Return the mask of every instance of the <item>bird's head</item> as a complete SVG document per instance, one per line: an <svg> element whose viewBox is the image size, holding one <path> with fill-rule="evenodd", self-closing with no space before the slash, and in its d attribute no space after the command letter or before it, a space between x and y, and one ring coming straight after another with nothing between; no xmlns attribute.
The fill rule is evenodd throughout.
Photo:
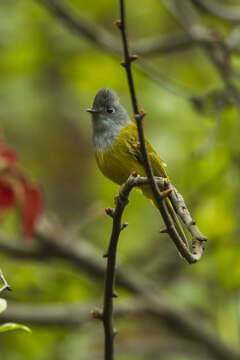
<svg viewBox="0 0 240 360"><path fill-rule="evenodd" d="M127 125L130 121L127 113L124 107L121 105L117 96L110 88L101 88L95 96L92 108L86 110L91 113L92 117L93 123L96 127L107 127L124 125L126 123Z"/></svg>

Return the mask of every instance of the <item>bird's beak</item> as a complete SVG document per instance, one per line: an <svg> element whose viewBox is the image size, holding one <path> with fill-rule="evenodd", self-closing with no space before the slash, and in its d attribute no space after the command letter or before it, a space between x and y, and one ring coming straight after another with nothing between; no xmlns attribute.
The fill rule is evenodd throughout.
<svg viewBox="0 0 240 360"><path fill-rule="evenodd" d="M85 111L95 114L100 112L94 109L88 108L88 109Z"/></svg>

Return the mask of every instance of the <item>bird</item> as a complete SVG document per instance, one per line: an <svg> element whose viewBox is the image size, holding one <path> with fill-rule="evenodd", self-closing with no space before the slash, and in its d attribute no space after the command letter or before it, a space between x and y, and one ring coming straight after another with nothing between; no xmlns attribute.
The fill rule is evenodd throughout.
<svg viewBox="0 0 240 360"><path fill-rule="evenodd" d="M132 173L136 173L140 176L146 177L146 173L140 148L137 126L130 118L125 108L121 104L117 95L111 88L102 88L97 93L94 99L92 107L86 110L91 114L92 124L92 138L96 161L99 168L103 175L118 185L123 185ZM154 176L161 177L170 180L166 170L166 164L158 155L149 141L145 138L149 159L151 162ZM171 217L185 243L187 242L186 237L170 199L166 198L165 200ZM141 188L142 193L156 205L152 191L149 185L143 185Z"/></svg>

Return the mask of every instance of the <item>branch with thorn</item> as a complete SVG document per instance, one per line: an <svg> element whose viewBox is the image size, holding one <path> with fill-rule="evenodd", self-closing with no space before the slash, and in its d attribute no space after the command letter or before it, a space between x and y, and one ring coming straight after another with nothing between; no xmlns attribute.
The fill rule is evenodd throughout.
<svg viewBox="0 0 240 360"><path fill-rule="evenodd" d="M119 297L114 289L115 285L116 258L118 242L121 231L128 225L126 222L122 222L122 217L125 207L127 206L130 193L134 187L138 187L151 183L148 178L138 176L137 172L133 172L129 177L127 181L121 186L119 194L115 199L116 206L115 209L111 208L106 208L105 210L107 215L113 219L113 223L112 232L109 245L107 252L103 255L107 260L107 264L105 281L104 302L104 306L103 311L98 310L93 312L93 317L103 321L105 334L105 360L112 360L114 355L114 339L116 332L113 326L113 298ZM189 229L193 236L192 248L193 252L192 256L197 262L201 258L203 249L202 242L207 240L200 232L192 219L181 194L168 181L166 190L158 192L162 201L174 192L173 203L180 217ZM163 188L166 184L165 178L155 177L154 180L157 186ZM160 232L169 232L167 228Z"/></svg>
<svg viewBox="0 0 240 360"><path fill-rule="evenodd" d="M61 0L35 0L44 6L68 29L80 37L83 37L103 50L107 51L111 56L118 57L122 54L120 40L98 24L91 21L80 13L76 14L75 10L65 4L63 4ZM134 51L139 54L148 57L156 55L173 53L186 50L195 46L196 42L192 39L184 32L174 32L166 35L150 37L145 39L136 40L133 45ZM196 96L186 89L183 91L183 84L180 85L169 79L162 74L148 61L142 59L137 63L138 70L151 80L173 93L183 97L189 100L192 96Z"/></svg>
<svg viewBox="0 0 240 360"><path fill-rule="evenodd" d="M162 302L159 295L158 300L158 304L154 304L149 300L137 298L129 299L126 301L120 301L114 312L116 318L127 317L136 318L145 321L150 317L158 327L164 326L168 331L168 333L178 337L180 333L187 342L188 346L194 347L202 356L203 352L205 360L205 354L209 354L209 359L214 360L239 360L239 352L229 345L224 344L220 338L206 330L202 323L199 319L193 318L193 314L185 311L172 308L168 302ZM101 319L102 313L102 309L96 308L91 311L93 304L64 304L54 303L41 305L39 304L18 304L14 302L9 302L7 310L1 314L1 321L6 322L15 322L26 323L30 325L53 327L60 327L71 329L80 328L87 323L91 323L92 318ZM142 339L139 339L139 346L140 344Z"/></svg>
<svg viewBox="0 0 240 360"><path fill-rule="evenodd" d="M169 331L177 335L181 334L196 347L210 354L211 359L222 360L238 360L240 355L231 347L223 342L218 335L206 327L206 322L199 318L194 311L185 311L178 309L165 298L162 292L160 293L155 284L141 274L129 268L117 269L116 284L130 294L131 312L127 311L124 306L123 314L129 316L134 314L138 317L151 316L157 324L164 324ZM102 281L105 271L99 250L90 244L89 240L78 237L62 227L59 221L43 218L38 225L36 242L29 244L25 243L20 239L10 238L0 233L0 249L2 253L18 261L20 267L22 261L39 262L46 265L46 261L56 269L56 261L60 264L73 268L80 274L85 274L93 280ZM90 318L89 314L93 304L84 309L82 304L78 306L53 304L40 306L20 305L9 303L8 309L1 316L2 321L14 321L32 324L51 326L77 327ZM116 318L123 305L121 300L114 311ZM102 310L98 308L100 315Z"/></svg>
<svg viewBox="0 0 240 360"><path fill-rule="evenodd" d="M213 54L210 55L221 72L221 77L229 77L223 72L223 68L216 57L213 59L215 53L222 53L222 49L218 50L219 42L223 43L223 39L214 38L214 34L201 38L201 29L198 23L194 30L198 29L199 31L194 31L194 34L184 31L174 32L166 35L150 37L145 39L135 40L132 47L137 54L147 57L158 55L165 55L171 53L179 52L197 46L208 47L208 52L210 47L214 48ZM117 38L112 34L80 13L76 13L76 11L64 3L60 0L35 0L44 6L68 29L79 36L85 38L110 54L118 57L121 53L121 47ZM166 90L191 102L193 98L197 99L200 97L195 94L183 84L179 84L165 76L150 62L144 59L140 59L136 65L139 71ZM240 52L238 38L233 40L231 36L224 43L224 48L232 54ZM192 0L194 4L202 2L203 4L211 3L203 0L198 1ZM238 99L237 93L234 89L230 91L234 96L230 96ZM238 9L235 13L233 8L230 13L239 16ZM170 8L170 1L166 2ZM221 13L226 14L225 10Z"/></svg>
<svg viewBox="0 0 240 360"><path fill-rule="evenodd" d="M1 269L0 270L0 279L3 285L2 286L0 289L0 293L1 293L5 290L11 291L12 289L10 285L8 283Z"/></svg>
<svg viewBox="0 0 240 360"><path fill-rule="evenodd" d="M164 4L165 6L173 16L185 30L188 35L197 43L202 46L211 61L217 70L227 92L230 96L233 102L239 107L240 101L240 93L234 81L234 73L231 61L231 54L233 50L225 40L222 34L215 29L214 30L204 25L192 2L194 3L197 1L182 0L181 3L177 0L164 0Z"/></svg>
<svg viewBox="0 0 240 360"><path fill-rule="evenodd" d="M164 191L160 191L160 188L154 177L152 166L149 158L145 141L143 127L143 120L146 115L145 111L139 109L131 68L131 63L137 60L138 56L130 54L128 45L128 41L126 31L125 6L124 0L120 0L120 9L121 19L114 22L121 31L124 54L124 60L121 64L125 69L132 102L133 110L136 122L140 144L140 148L143 158L145 171L158 208L166 225L166 232L169 234L180 253L190 264L200 260L202 253L202 241L196 238L193 244L193 254L176 229L168 211L166 204L163 200L171 193L173 189L169 188ZM94 316L103 320L105 338L104 355L106 360L114 360L114 339L116 332L113 326L113 298L117 297L114 287L115 282L116 262L117 249L119 237L122 230L126 227L126 223L122 223L122 218L123 212L128 202L128 197L138 178L137 174L135 173L130 175L126 183L121 186L119 196L115 199L116 205L115 209L107 208L106 212L113 220L112 232L107 252L103 256L107 258L107 264L105 280L103 313L96 312L100 316ZM192 230L193 221L189 227Z"/></svg>
<svg viewBox="0 0 240 360"><path fill-rule="evenodd" d="M107 260L107 265L105 279L104 302L103 311L101 316L95 316L95 318L99 318L103 320L105 336L105 360L112 360L114 357L114 338L116 334L116 331L113 326L113 298L117 298L118 296L114 288L115 286L116 258L118 242L121 231L128 225L122 222L122 217L124 210L128 203L128 198L132 189L136 186L141 186L150 182L147 178L139 177L135 171L129 177L127 181L121 186L118 197L115 198L116 205L115 209L109 208L106 209L106 214L113 219L112 231L109 244L108 249L104 256ZM162 199L166 198L173 189L168 189L160 193ZM164 179L160 178L159 182L163 185Z"/></svg>
<svg viewBox="0 0 240 360"><path fill-rule="evenodd" d="M240 22L240 7L238 6L225 5L219 1L211 0L212 1L204 0L191 0L195 5L199 7L199 9L215 16L221 19L235 24L239 24Z"/></svg>
<svg viewBox="0 0 240 360"><path fill-rule="evenodd" d="M203 242L197 239L198 243L194 243L194 250L191 252L176 229L168 211L167 207L164 201L164 198L161 193L158 185L155 179L151 163L149 159L144 136L143 124L143 120L146 115L145 111L139 109L131 68L131 63L137 59L136 55L131 55L129 49L126 29L125 6L124 0L120 0L120 7L121 19L115 22L121 32L124 52L124 61L121 63L125 68L132 102L133 110L136 122L140 144L140 148L144 162L144 166L154 197L156 204L166 226L166 230L163 230L168 233L181 255L190 263L194 263L200 260L202 254ZM192 226L187 226L187 228L192 231ZM169 188L168 190L173 190ZM179 214L180 218L181 214Z"/></svg>
<svg viewBox="0 0 240 360"><path fill-rule="evenodd" d="M192 237L192 252L196 259L196 261L200 260L201 257L204 249L203 244L203 243L207 241L207 237L206 237L202 234L198 228L196 223L192 218L190 213L186 205L183 197L176 188L177 187L173 186L169 181L166 186L170 189L172 189L172 191L169 196L176 212L178 214L182 221L186 226L188 230Z"/></svg>

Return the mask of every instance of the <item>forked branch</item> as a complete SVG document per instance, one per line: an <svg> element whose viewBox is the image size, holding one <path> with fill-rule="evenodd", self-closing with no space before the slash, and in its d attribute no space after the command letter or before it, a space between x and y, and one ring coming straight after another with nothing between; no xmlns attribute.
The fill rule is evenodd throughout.
<svg viewBox="0 0 240 360"><path fill-rule="evenodd" d="M0 293L1 293L5 290L10 290L8 291L12 290L11 286L8 283L1 269L0 270L0 279L3 285L2 285L0 289Z"/></svg>
<svg viewBox="0 0 240 360"><path fill-rule="evenodd" d="M128 198L132 189L136 186L140 186L149 183L149 179L140 177L136 173L132 173L129 177L125 184L122 185L118 196L115 200L116 204L115 209L109 208L106 209L106 214L113 218L113 224L111 236L107 253L103 256L107 258L107 266L105 280L104 303L103 313L99 312L97 317L103 320L105 335L105 360L114 360L114 339L116 332L113 326L113 298L117 297L114 287L115 282L116 264L116 259L118 240L121 232L127 225L127 223L122 223L122 218L123 212L128 202ZM172 190L168 189L160 193L160 197L165 198ZM164 184L164 178L158 178L158 182L162 187Z"/></svg>
<svg viewBox="0 0 240 360"><path fill-rule="evenodd" d="M202 255L203 239L197 244L198 252L198 256L195 255L196 247L192 253L184 242L181 236L176 229L163 199L160 193L159 187L155 181L152 167L148 155L144 136L143 125L143 118L147 115L145 111L139 109L131 68L132 62L137 59L137 55L131 55L129 50L126 28L125 4L124 0L120 0L120 7L121 19L116 21L116 24L119 28L121 32L124 52L124 61L122 64L126 71L129 88L132 102L133 109L136 121L140 143L140 149L143 157L145 170L158 208L166 226L165 232L167 232L173 241L178 250L182 256L182 257L186 259L188 263L194 263L200 260L201 256L199 256L200 252ZM203 237L205 241L207 238Z"/></svg>
<svg viewBox="0 0 240 360"><path fill-rule="evenodd" d="M139 182L149 183L153 193L155 201L164 221L166 228L164 232L168 233L175 244L180 253L189 263L193 263L199 261L202 255L203 249L203 241L207 240L202 236L194 238L193 247L193 252L190 251L181 234L179 234L169 213L164 199L169 196L173 189L169 187L165 191L160 191L164 186L158 182L154 177L152 166L149 159L143 131L143 119L147 113L143 110L139 110L135 88L131 68L131 63L138 59L137 55L130 55L126 31L125 6L124 0L120 0L120 7L121 19L116 21L116 24L119 28L121 32L124 52L124 61L120 64L125 68L131 97L134 114L136 121L140 143L140 148L143 158L147 178L143 180L137 174L131 174L126 183L122 185L119 195L116 199L116 205L115 209L107 208L106 213L113 218L113 222L112 231L107 253L103 256L107 257L107 266L105 278L104 303L103 313L98 311L95 317L103 320L105 335L105 360L114 360L114 339L116 332L113 326L113 300L117 295L114 289L116 266L116 258L118 242L121 231L128 225L122 222L122 218L123 212L128 202L128 198L131 191L134 186L140 186ZM182 218L186 223L188 229L196 231L195 223L191 220L189 225L185 213L181 212ZM178 207L179 202L176 202L175 208L179 209L183 207ZM190 216L189 212L186 214Z"/></svg>
<svg viewBox="0 0 240 360"><path fill-rule="evenodd" d="M128 198L133 188L142 186L150 183L149 178L137 176L137 173L132 173L129 177L125 184L122 185L118 196L115 200L116 204L115 209L107 207L106 212L113 220L113 224L111 236L108 249L104 257L107 257L107 266L105 280L104 303L103 313L100 311L94 312L94 317L103 320L105 335L105 360L114 360L114 338L116 334L113 324L113 298L117 297L115 289L116 258L118 242L121 231L128 225L122 222L122 217L124 210L128 203ZM191 254L192 262L196 262L201 258L203 250L202 243L206 239L200 232L193 221L181 195L169 182L166 182L164 178L158 177L154 177L153 179L156 185L161 188L167 188L163 191L159 191L159 195L161 200L169 196L174 192L172 199L174 207L176 208L183 221L189 229L193 236L192 245L193 253Z"/></svg>

